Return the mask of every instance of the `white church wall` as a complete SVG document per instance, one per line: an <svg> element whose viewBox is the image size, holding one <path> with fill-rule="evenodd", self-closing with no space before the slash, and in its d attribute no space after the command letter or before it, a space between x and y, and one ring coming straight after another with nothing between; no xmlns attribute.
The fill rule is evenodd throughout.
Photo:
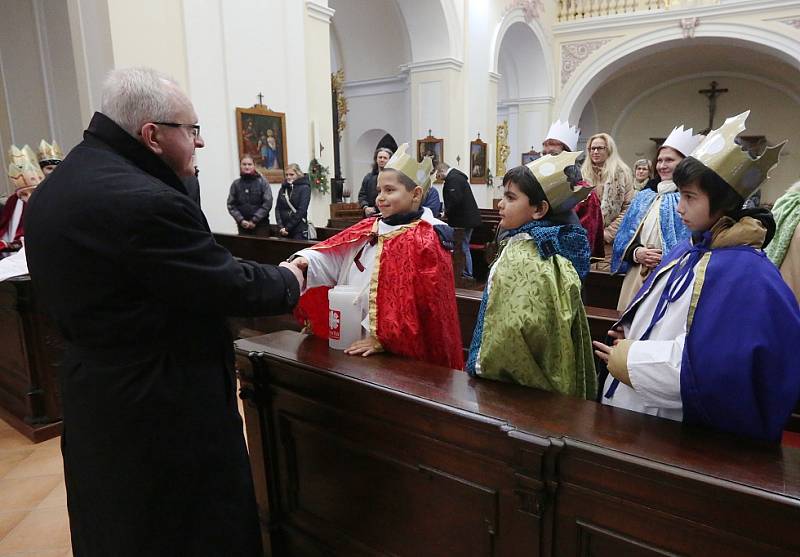
<svg viewBox="0 0 800 557"><path fill-rule="evenodd" d="M353 96L348 94L353 88L346 88L345 93L347 97L350 111L347 118L346 141L349 152L348 167L342 169L346 179L353 189L352 197L355 202L363 175L371 169L375 146L385 133L390 133L399 144L408 142L413 152L416 144L414 139L410 137L409 126L408 95L405 90L389 93L381 93ZM403 90L407 86L403 83Z"/></svg>
<svg viewBox="0 0 800 557"><path fill-rule="evenodd" d="M296 162L306 169L312 155L311 121L316 119L321 132L325 133L324 120L317 112L312 119L309 107L308 86L329 90L329 73L318 75L314 84L309 84L306 49L319 47L318 42L324 41L325 60L328 68L328 37L304 40L306 6L301 2L286 3L279 0L226 0L197 0L184 3L184 18L186 29L186 53L190 93L201 121L206 147L197 153L204 210L213 231L236 232L235 224L227 212L226 201L230 184L238 175L238 153L235 107L250 107L258 101L256 94L264 94L263 102L273 110L286 113L287 152L288 162ZM311 210L311 220L320 224L327 219L327 201L321 202L315 195ZM326 151L322 162L332 170L332 165L324 157L330 156ZM272 184L273 192L276 196L280 184ZM311 73L319 73L318 68L314 67ZM275 222L273 207L271 222Z"/></svg>
<svg viewBox="0 0 800 557"><path fill-rule="evenodd" d="M88 122L83 122L78 92L79 88L72 45L73 39L70 26L66 24L69 20L68 6L66 0L36 0L35 5L39 12L40 40L43 50L44 69L46 73L48 102L52 127L52 139L57 141L65 153L82 140L82 132Z"/></svg>
<svg viewBox="0 0 800 557"><path fill-rule="evenodd" d="M139 0L132 2L125 0L108 0L108 10L113 47L114 67L121 68L152 64L153 60L158 60L158 69L176 80L183 88L187 87L188 81L187 72L186 41L183 22L183 2L165 2L161 0ZM187 8L191 6L192 2L186 2ZM150 38L158 40L146 40L145 36Z"/></svg>
<svg viewBox="0 0 800 557"><path fill-rule="evenodd" d="M37 28L33 5L29 0L0 0L0 13L14 15L0 18L0 55L2 59L2 66L4 93L6 104L3 108L6 112L8 120L8 127L4 138L4 155L11 143L15 142L19 148L27 142L35 151L40 139L52 135L47 109L43 110L47 105L46 89L42 67L40 47L37 37ZM7 168L7 160L3 168Z"/></svg>

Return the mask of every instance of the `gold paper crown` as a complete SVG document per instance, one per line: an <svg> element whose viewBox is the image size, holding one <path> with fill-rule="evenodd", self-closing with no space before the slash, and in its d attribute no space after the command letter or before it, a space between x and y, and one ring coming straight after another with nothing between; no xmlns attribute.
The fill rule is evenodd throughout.
<svg viewBox="0 0 800 557"><path fill-rule="evenodd" d="M571 187L568 177L565 172L566 168L575 164L576 159L581 155L580 151L573 152L564 151L557 155L546 155L526 165L532 172L541 186L553 211L557 213L569 210L587 197L593 188L578 186L575 190Z"/></svg>
<svg viewBox="0 0 800 557"><path fill-rule="evenodd" d="M729 186L745 199L752 195L768 177L769 172L777 165L780 153L787 141L786 140L776 146L768 147L761 156L753 158L735 140L738 135L745 130L745 122L750 112L749 110L741 114L728 118L722 126L708 135L690 155L719 175Z"/></svg>
<svg viewBox="0 0 800 557"><path fill-rule="evenodd" d="M26 186L23 174L23 167L11 162L8 167L8 176L12 185L16 190Z"/></svg>
<svg viewBox="0 0 800 557"><path fill-rule="evenodd" d="M38 152L38 159L39 163L54 161L61 162L63 159L63 154L60 148L54 140L52 145L47 143L46 141L42 139L39 145Z"/></svg>
<svg viewBox="0 0 800 557"><path fill-rule="evenodd" d="M37 184L29 184L24 175L31 172L39 178L36 183L45 177L39 166L35 155L32 149L27 145L20 149L13 145L9 148L9 157L11 161L8 168L8 175L15 189Z"/></svg>
<svg viewBox="0 0 800 557"><path fill-rule="evenodd" d="M386 164L385 168L397 170L409 178L422 188L423 192L423 200L430 188L433 168L433 161L431 156L425 156L421 162L417 162L413 157L407 154L408 143L402 143L398 148Z"/></svg>
<svg viewBox="0 0 800 557"><path fill-rule="evenodd" d="M28 158L25 152L12 144L8 151L9 158L11 163L21 167L25 163L23 162Z"/></svg>

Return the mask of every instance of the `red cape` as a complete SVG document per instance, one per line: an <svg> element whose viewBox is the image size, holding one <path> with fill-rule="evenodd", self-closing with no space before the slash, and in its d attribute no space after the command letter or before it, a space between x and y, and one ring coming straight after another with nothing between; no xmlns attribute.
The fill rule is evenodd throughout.
<svg viewBox="0 0 800 557"><path fill-rule="evenodd" d="M8 197L7 201L0 214L0 238L5 234L11 224L11 220L15 210L17 203L21 202L15 193ZM20 242L22 237L24 236L24 223L25 211L28 205L24 204L18 227L12 240L12 242ZM7 247L4 242L0 241L0 249L4 249Z"/></svg>
<svg viewBox="0 0 800 557"><path fill-rule="evenodd" d="M388 352L456 369L463 369L463 351L455 295L451 254L442 247L438 235L430 223L420 220L406 227L378 237L377 250L370 288L371 332ZM296 318L310 327L314 334L323 338L328 337L328 317L327 286L309 289L301 298L295 310ZM355 242L365 242L372 232L377 218L368 218L311 248L318 250L332 250L349 247Z"/></svg>
<svg viewBox="0 0 800 557"><path fill-rule="evenodd" d="M592 257L601 258L605 258L604 243L604 231L603 220L600 201L595 191L591 191L586 199L580 202L574 209L579 219L581 224L587 232L591 255Z"/></svg>

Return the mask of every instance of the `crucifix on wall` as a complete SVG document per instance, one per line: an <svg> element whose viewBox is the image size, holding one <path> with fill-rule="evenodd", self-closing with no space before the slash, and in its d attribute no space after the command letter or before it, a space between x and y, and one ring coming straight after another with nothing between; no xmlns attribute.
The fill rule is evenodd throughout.
<svg viewBox="0 0 800 557"><path fill-rule="evenodd" d="M727 88L718 88L718 84L716 81L712 81L709 89L702 89L697 92L707 97L709 104L709 121L708 128L700 133L707 134L713 129L713 123L717 107L716 100L720 95L729 91Z"/></svg>

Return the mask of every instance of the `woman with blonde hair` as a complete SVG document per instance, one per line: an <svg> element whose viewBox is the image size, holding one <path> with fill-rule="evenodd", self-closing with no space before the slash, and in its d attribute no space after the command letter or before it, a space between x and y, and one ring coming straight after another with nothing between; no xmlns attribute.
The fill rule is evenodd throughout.
<svg viewBox="0 0 800 557"><path fill-rule="evenodd" d="M643 158L636 161L634 167L634 182L633 186L635 191L640 191L648 185L648 182L654 178L653 163L648 159Z"/></svg>
<svg viewBox="0 0 800 557"><path fill-rule="evenodd" d="M619 156L617 147L612 137L606 133L599 133L590 137L586 145L586 155L581 170L583 178L595 187L595 191L601 202L601 210L603 218L605 256L603 261L598 263L597 268L601 270L609 270L613 243L621 221L633 197L634 192L632 184L633 180L631 170Z"/></svg>
<svg viewBox="0 0 800 557"><path fill-rule="evenodd" d="M279 234L290 239L308 239L308 218L307 214L311 196L310 184L307 177L298 164L290 163L285 172L286 178L279 191L276 204L276 220L279 227Z"/></svg>

